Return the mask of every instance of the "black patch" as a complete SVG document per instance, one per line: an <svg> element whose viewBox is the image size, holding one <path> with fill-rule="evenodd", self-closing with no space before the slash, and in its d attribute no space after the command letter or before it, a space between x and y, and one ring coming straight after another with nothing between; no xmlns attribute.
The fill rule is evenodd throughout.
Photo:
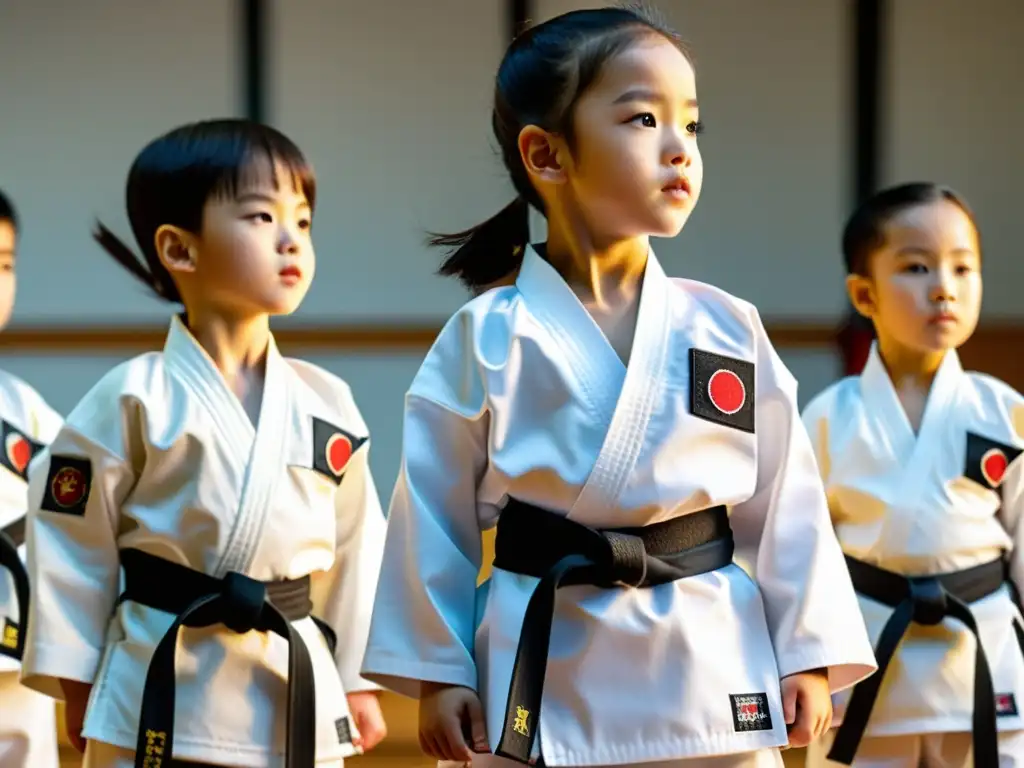
<svg viewBox="0 0 1024 768"><path fill-rule="evenodd" d="M695 416L716 423L755 434L755 365L749 362L693 348L690 351L691 372L691 413ZM712 388L712 379L716 384Z"/></svg>
<svg viewBox="0 0 1024 768"><path fill-rule="evenodd" d="M352 744L352 736L349 716L343 716L335 721L335 726L339 744Z"/></svg>
<svg viewBox="0 0 1024 768"><path fill-rule="evenodd" d="M20 625L9 618L4 617L3 632L0 638L0 654L5 655L13 655L18 646L20 629Z"/></svg>
<svg viewBox="0 0 1024 768"><path fill-rule="evenodd" d="M964 473L965 477L993 490L998 487L1002 479L1002 474L994 475L993 470L1000 468L1004 471L1021 455L1022 449L992 440L968 431L966 441L966 449Z"/></svg>
<svg viewBox="0 0 1024 768"><path fill-rule="evenodd" d="M51 455L50 466L41 507L44 511L82 516L84 515L91 490L92 469L90 460L78 457L59 455Z"/></svg>
<svg viewBox="0 0 1024 768"><path fill-rule="evenodd" d="M735 695L729 694L733 714L734 729L738 732L763 731L772 730L773 727L766 694L762 693Z"/></svg>
<svg viewBox="0 0 1024 768"><path fill-rule="evenodd" d="M999 693L995 695L996 716L1016 716L1019 714L1015 699L1014 693Z"/></svg>
<svg viewBox="0 0 1024 768"><path fill-rule="evenodd" d="M313 417L313 468L339 485L343 478L349 461L368 439L359 438L344 430L316 417Z"/></svg>
<svg viewBox="0 0 1024 768"><path fill-rule="evenodd" d="M5 420L1 420L0 432L0 464L23 480L27 479L27 472L30 462L44 446L27 435Z"/></svg>

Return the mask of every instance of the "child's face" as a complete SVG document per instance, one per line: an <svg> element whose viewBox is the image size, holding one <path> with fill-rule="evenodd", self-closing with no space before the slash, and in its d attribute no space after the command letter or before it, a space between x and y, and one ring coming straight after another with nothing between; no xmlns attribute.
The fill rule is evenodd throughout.
<svg viewBox="0 0 1024 768"><path fill-rule="evenodd" d="M859 311L873 320L880 340L887 340L917 353L939 352L959 347L971 336L978 323L982 294L978 237L970 218L954 203L944 200L903 210L891 219L885 229L885 243L870 258L870 277L852 276L847 280L851 298Z"/></svg>
<svg viewBox="0 0 1024 768"><path fill-rule="evenodd" d="M315 269L315 255L310 235L311 209L302 190L297 188L287 167L276 167L277 188L269 172L257 174L253 182L240 186L235 196L210 200L204 210L202 231L196 247L198 251L192 284L199 300L210 306L239 315L254 314L287 315L296 310L308 291Z"/></svg>
<svg viewBox="0 0 1024 768"><path fill-rule="evenodd" d="M0 329L6 326L13 310L16 288L15 259L16 237L15 228L10 220L0 220Z"/></svg>
<svg viewBox="0 0 1024 768"><path fill-rule="evenodd" d="M593 85L579 98L573 120L575 145L571 153L563 149L566 183L575 204L591 232L611 240L647 235L671 237L679 233L697 202L702 185L703 167L697 143L698 112L694 69L679 48L657 34L642 38L607 63ZM688 189L678 188L683 178Z"/></svg>

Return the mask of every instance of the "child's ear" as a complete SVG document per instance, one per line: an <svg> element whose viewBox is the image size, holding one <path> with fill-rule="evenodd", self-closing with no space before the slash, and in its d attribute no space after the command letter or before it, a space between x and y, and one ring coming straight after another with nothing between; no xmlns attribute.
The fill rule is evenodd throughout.
<svg viewBox="0 0 1024 768"><path fill-rule="evenodd" d="M870 278L862 275L851 274L846 277L846 286L850 302L858 313L867 318L871 319L875 315L877 307L874 286Z"/></svg>
<svg viewBox="0 0 1024 768"><path fill-rule="evenodd" d="M194 235L180 228L170 225L161 225L155 233L155 246L160 260L164 267L171 273L192 272L196 270L197 254L194 242Z"/></svg>
<svg viewBox="0 0 1024 768"><path fill-rule="evenodd" d="M519 149L521 158L528 175L537 181L558 184L564 183L566 179L565 167L563 163L564 143L559 137L534 125L527 125L521 131L518 138Z"/></svg>

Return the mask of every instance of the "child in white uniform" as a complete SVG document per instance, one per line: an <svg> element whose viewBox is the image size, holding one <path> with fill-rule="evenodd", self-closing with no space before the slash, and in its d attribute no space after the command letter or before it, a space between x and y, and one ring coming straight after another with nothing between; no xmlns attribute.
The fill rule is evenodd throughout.
<svg viewBox="0 0 1024 768"><path fill-rule="evenodd" d="M96 237L111 255L162 298L185 308L172 319L164 350L141 355L113 369L82 399L30 475L28 559L34 590L22 677L24 684L67 702L67 731L80 747L86 739L86 766L147 766L189 761L218 766L340 766L345 757L370 748L384 736L376 686L359 675L383 543L384 520L368 464L369 434L346 383L318 367L280 355L269 329L269 316L292 314L307 292L315 267L310 231L315 198L314 172L294 143L270 127L227 119L184 126L150 143L135 160L127 181L127 211L143 260L101 226Z"/></svg>
<svg viewBox="0 0 1024 768"><path fill-rule="evenodd" d="M773 350L754 306L709 285L666 277L648 239L677 235L697 202L703 177L694 71L674 32L635 11L609 8L569 13L526 31L508 49L498 73L492 124L518 198L493 218L468 232L434 241L458 247L442 268L475 290L495 283L448 321L417 375L407 396L403 462L389 517L386 550L363 674L420 701L420 743L431 756L479 768L537 761L550 766L779 766L779 747L803 745L829 727L829 692L850 686L874 670L873 656L834 534L808 440L796 407L796 383ZM497 526L493 575L485 589L474 592L481 556L481 531ZM528 209L532 206L547 216L547 243L528 244ZM734 549L752 563L753 581L733 560Z"/></svg>
<svg viewBox="0 0 1024 768"><path fill-rule="evenodd" d="M957 353L978 324L982 292L980 237L971 210L956 192L931 183L912 183L883 190L863 203L852 216L842 236L849 294L856 309L872 321L877 335L863 372L834 384L811 402L803 413L826 487L832 519L860 596L860 606L876 648L880 672L836 700L838 729L809 749L807 766L854 765L860 768L1007 768L1024 765L1024 740L1019 703L1024 703L1024 634L1014 592L1024 584L1021 516L1024 511L1024 398L1004 383L984 374L962 371Z"/></svg>
<svg viewBox="0 0 1024 768"><path fill-rule="evenodd" d="M27 494L26 476L30 462L43 446L53 438L61 424L61 418L30 385L7 372L0 371L0 531L0 665L0 768L58 768L58 752L54 701L20 684L19 674L27 606L19 597L31 594L24 566L24 535ZM18 235L18 221L13 204L0 192L0 330L7 325L15 300L16 250Z"/></svg>

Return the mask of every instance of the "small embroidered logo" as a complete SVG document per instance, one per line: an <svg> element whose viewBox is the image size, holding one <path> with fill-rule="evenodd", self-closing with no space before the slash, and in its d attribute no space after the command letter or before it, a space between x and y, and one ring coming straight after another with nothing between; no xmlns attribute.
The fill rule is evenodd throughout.
<svg viewBox="0 0 1024 768"><path fill-rule="evenodd" d="M5 619L2 638L0 645L6 648L13 649L17 648L19 639L19 625L13 622L9 619Z"/></svg>
<svg viewBox="0 0 1024 768"><path fill-rule="evenodd" d="M732 712L735 731L740 732L771 730L773 726L769 709L767 696L764 692L729 696L732 707Z"/></svg>
<svg viewBox="0 0 1024 768"><path fill-rule="evenodd" d="M348 716L344 716L335 720L335 726L339 744L350 744L352 740L351 728Z"/></svg>
<svg viewBox="0 0 1024 768"><path fill-rule="evenodd" d="M146 730L146 738L145 753L143 761L143 768L160 768L163 764L163 756L166 746L166 731Z"/></svg>
<svg viewBox="0 0 1024 768"><path fill-rule="evenodd" d="M1014 694L1012 693L996 693L995 700L996 712L997 716L1018 716L1018 711Z"/></svg>
<svg viewBox="0 0 1024 768"><path fill-rule="evenodd" d="M528 726L529 711L521 706L517 706L513 726L513 730L523 736L528 737L529 735L529 724Z"/></svg>

